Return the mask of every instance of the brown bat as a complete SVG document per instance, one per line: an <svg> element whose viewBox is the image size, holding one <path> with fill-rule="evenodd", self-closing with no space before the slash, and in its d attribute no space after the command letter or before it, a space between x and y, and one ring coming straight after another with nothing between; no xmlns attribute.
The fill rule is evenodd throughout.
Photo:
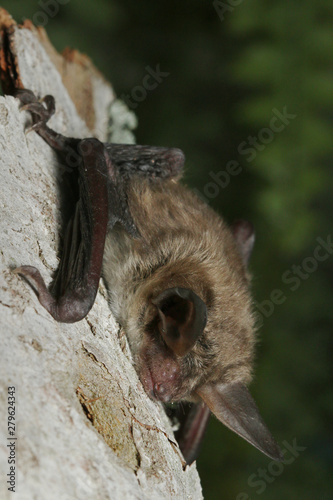
<svg viewBox="0 0 333 500"><path fill-rule="evenodd" d="M254 242L254 233L251 223L239 221L230 228L216 213L179 182L184 162L184 154L177 149L130 145L104 144L93 138L79 140L62 136L49 128L46 123L55 110L54 99L50 95L39 101L30 90L17 92L25 110L31 111L34 122L33 127L71 168L71 175L77 195L74 211L67 225L63 253L54 289L49 292L37 268L22 265L17 271L25 277L35 290L40 302L58 322L76 322L85 317L94 303L101 274L107 285L112 313L126 331L139 377L149 397L164 403L185 401L189 403L177 437L188 464L195 459L210 411L223 423L271 458L281 460L281 452L265 425L247 388L250 381L255 337L247 265Z"/></svg>

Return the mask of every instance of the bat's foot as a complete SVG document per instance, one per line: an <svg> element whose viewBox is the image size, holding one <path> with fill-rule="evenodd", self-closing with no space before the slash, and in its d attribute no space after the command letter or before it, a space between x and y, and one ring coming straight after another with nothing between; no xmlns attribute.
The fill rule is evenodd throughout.
<svg viewBox="0 0 333 500"><path fill-rule="evenodd" d="M20 89L16 91L16 97L20 100L21 104L20 111L29 111L32 115L33 121L33 125L27 129L25 133L27 134L32 131L36 131L52 148L63 152L69 143L66 137L56 132L47 126L47 122L55 112L55 101L52 95L47 95L39 100L32 91L27 89Z"/></svg>
<svg viewBox="0 0 333 500"><path fill-rule="evenodd" d="M45 127L48 121L55 112L55 101L52 95L47 95L39 100L32 91L27 89L20 89L16 91L16 96L20 101L22 105L20 109L22 111L28 111L32 113L34 121L34 124L30 128L26 130L26 134L33 130L37 131Z"/></svg>

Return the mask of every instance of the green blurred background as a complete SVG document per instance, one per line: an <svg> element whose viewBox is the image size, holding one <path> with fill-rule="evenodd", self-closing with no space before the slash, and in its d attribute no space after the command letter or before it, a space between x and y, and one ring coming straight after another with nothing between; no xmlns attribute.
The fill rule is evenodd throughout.
<svg viewBox="0 0 333 500"><path fill-rule="evenodd" d="M332 285L333 256L322 246L320 262L313 257L319 238L330 242L333 201L332 186L333 136L333 2L300 0L236 0L207 2L199 1L60 0L56 15L44 15L55 1L9 0L1 2L19 22L25 17L44 24L51 40L58 50L71 46L87 53L114 86L118 96L130 95L140 123L136 133L138 143L176 146L183 149L187 156L186 182L204 195L209 203L230 221L241 217L254 221L257 241L251 264L254 293L258 311L263 311L257 352L256 373L251 389L267 423L284 450L284 442L304 447L293 457L288 451L289 464L276 465L212 418L198 463L205 499L238 500L261 498L269 500L294 499L328 500L333 498L332 371L331 367L333 302ZM154 70L159 63L161 72L170 73L142 100L142 86L149 67ZM272 117L284 110L294 117L272 122ZM226 176L231 161L238 162L237 175ZM211 171L223 180L222 184L213 183Z"/></svg>

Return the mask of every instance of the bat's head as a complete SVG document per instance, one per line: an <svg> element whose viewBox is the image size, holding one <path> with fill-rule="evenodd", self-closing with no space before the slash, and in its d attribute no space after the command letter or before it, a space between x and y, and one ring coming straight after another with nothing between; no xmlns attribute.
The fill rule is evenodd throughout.
<svg viewBox="0 0 333 500"><path fill-rule="evenodd" d="M147 393L154 399L166 402L183 400L190 397L197 382L198 372L190 365L195 362L194 345L202 342L203 333L207 322L207 309L204 302L192 290L179 287L174 287L163 291L151 300L155 314L152 321L148 323L141 350L139 369L140 377Z"/></svg>
<svg viewBox="0 0 333 500"><path fill-rule="evenodd" d="M161 290L156 282L150 297L143 322L145 330L136 357L137 370L146 392L153 398L162 402L203 400L218 419L262 451L274 459L280 459L280 452L273 438L266 427L246 386L251 378L254 341L254 329L248 278L246 267L254 242L253 226L243 220L233 225L232 233L225 236L232 238L231 251L239 255L232 258L224 252L224 269L211 271L217 275L207 279L209 284L198 283L198 276L203 276L202 271L191 271L181 285ZM189 282L190 287L183 286Z"/></svg>

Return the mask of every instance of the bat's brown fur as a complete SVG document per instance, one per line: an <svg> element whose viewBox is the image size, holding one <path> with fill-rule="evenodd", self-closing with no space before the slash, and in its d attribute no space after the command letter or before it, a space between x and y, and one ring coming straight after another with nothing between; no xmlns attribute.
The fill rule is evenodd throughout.
<svg viewBox="0 0 333 500"><path fill-rule="evenodd" d="M130 211L141 236L137 239L132 239L121 226L117 226L108 234L104 257L103 274L110 292L110 306L119 322L124 326L131 346L139 375L147 391L152 394L152 383L161 382L166 386L165 400L193 399L194 390L203 383L216 381L223 382L242 382L246 384L250 381L254 342L254 326L249 289L249 277L238 246L232 232L218 215L189 190L175 181L152 182L133 179L127 192ZM157 310L151 301L163 291L175 286L193 290L207 306L207 324L203 334L184 357L176 357L165 345L156 332Z"/></svg>

